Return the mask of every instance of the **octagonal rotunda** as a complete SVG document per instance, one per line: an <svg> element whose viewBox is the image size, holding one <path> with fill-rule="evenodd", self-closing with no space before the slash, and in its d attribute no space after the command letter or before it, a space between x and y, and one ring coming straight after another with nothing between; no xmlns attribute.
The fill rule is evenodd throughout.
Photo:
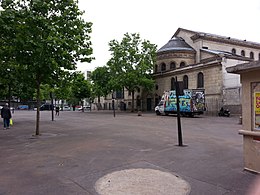
<svg viewBox="0 0 260 195"><path fill-rule="evenodd" d="M185 40L180 37L172 37L166 44L157 51L157 61L155 69L155 73L157 72L161 72L165 71L172 70L182 67L195 63L195 58L196 52L190 45L185 42Z"/></svg>

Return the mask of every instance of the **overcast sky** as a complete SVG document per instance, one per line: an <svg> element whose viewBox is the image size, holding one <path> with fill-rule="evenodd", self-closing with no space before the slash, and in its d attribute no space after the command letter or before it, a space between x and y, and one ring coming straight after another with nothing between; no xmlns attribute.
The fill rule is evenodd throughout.
<svg viewBox="0 0 260 195"><path fill-rule="evenodd" d="M93 51L93 55L96 59L89 63L81 64L77 65L79 70L92 70L96 67L105 65L110 58L110 54L108 44L113 39L120 41L125 33L140 33L141 38L151 41L151 43L156 44L158 49L168 42L179 27L191 30L236 38L260 43L260 0L183 0L97 0L79 0L79 8L85 11L84 18L87 21L93 23L91 37Z"/></svg>

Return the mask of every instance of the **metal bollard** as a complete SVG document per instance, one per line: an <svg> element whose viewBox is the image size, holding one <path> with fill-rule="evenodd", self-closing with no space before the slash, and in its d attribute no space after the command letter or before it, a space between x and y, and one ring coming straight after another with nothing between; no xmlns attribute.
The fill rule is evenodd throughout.
<svg viewBox="0 0 260 195"><path fill-rule="evenodd" d="M242 124L242 116L240 116L239 119L239 124Z"/></svg>

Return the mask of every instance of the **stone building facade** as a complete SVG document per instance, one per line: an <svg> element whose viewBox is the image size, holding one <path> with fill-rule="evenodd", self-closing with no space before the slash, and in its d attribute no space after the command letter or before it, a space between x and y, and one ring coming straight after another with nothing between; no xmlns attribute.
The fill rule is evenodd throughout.
<svg viewBox="0 0 260 195"><path fill-rule="evenodd" d="M124 111L126 110L130 110L132 106L132 96L131 92L124 88L122 91L115 92L114 94L110 94L105 97L101 97L100 100L101 109L107 110L111 110L113 109L112 105L112 101L114 98L115 109ZM135 91L135 94L134 107L136 111L138 110L142 110L149 111L149 107L147 110L147 102L149 106L149 100L148 101L144 101L145 100L141 99L141 94L145 94L145 99L150 99L150 106L153 99L153 93L149 93L145 92L145 93L140 89L140 90ZM95 98L92 106L94 110L97 109L98 109L98 100L99 99ZM151 105L150 107L150 111L152 109Z"/></svg>
<svg viewBox="0 0 260 195"><path fill-rule="evenodd" d="M174 89L174 80L183 81L184 88L194 89L201 88L205 89L205 97L207 112L209 114L215 115L220 108L221 107L228 107L232 113L241 113L241 87L239 75L230 74L226 72L226 68L242 63L253 61L260 60L260 43L249 42L245 40L240 40L222 36L188 30L186 29L179 28L168 42L157 51L157 57L156 64L154 68L154 77L156 84L155 90L153 96L153 105L155 107L164 91ZM151 93L146 96L150 97Z"/></svg>
<svg viewBox="0 0 260 195"><path fill-rule="evenodd" d="M193 89L201 88L205 89L206 114L216 115L221 107L229 108L233 114L241 114L241 98L242 90L239 75L227 73L226 68L240 64L260 60L260 43L246 41L233 38L179 28L174 34L168 42L157 51L157 57L153 75L155 82L155 87L154 91L147 92L142 90L135 92L135 97L134 106L136 110L153 111L155 107L158 103L164 91L170 90L174 88L174 80L177 76L177 81L183 81L184 88ZM120 99L116 97L116 109L122 109L122 101L127 109L131 109L131 95L125 88ZM104 109L112 109L112 96L110 95L101 99L101 103Z"/></svg>

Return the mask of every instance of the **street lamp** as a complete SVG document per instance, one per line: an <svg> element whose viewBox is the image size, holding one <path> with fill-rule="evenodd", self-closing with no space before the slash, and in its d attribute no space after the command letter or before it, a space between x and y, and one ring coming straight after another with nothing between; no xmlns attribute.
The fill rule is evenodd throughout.
<svg viewBox="0 0 260 195"><path fill-rule="evenodd" d="M8 67L7 70L9 79L8 77L9 81L8 79L8 99L9 109L10 107L11 103L10 105L11 101L11 78L10 80L11 72L10 74L11 71Z"/></svg>

